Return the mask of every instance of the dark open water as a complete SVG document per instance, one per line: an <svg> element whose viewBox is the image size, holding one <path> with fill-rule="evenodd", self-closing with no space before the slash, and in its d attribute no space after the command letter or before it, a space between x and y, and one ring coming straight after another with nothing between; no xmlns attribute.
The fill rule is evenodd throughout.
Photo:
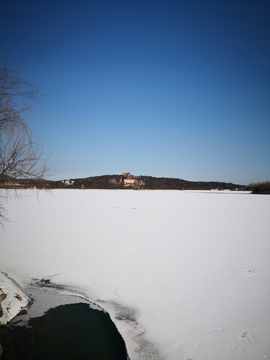
<svg viewBox="0 0 270 360"><path fill-rule="evenodd" d="M107 313L89 308L89 304L79 303L76 304L62 305L47 311L43 316L30 319L28 323L30 327L16 325L19 318L18 316L5 327L0 327L0 342L3 348L2 360L61 360L128 360L125 344L117 329Z"/></svg>

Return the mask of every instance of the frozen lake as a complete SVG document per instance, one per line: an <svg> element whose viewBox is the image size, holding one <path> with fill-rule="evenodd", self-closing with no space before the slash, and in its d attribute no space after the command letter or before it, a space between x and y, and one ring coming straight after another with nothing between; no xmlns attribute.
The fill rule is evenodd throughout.
<svg viewBox="0 0 270 360"><path fill-rule="evenodd" d="M108 312L124 339L131 359L201 360L212 359L227 360L236 359L241 360L270 359L270 208L270 196L254 195L247 193L228 192L96 190L56 190L50 195L40 190L38 202L35 191L20 191L21 199L11 200L8 204L10 221L0 233L0 271L5 272L22 286L27 287L35 279L45 279L54 284L68 286L81 293Z"/></svg>

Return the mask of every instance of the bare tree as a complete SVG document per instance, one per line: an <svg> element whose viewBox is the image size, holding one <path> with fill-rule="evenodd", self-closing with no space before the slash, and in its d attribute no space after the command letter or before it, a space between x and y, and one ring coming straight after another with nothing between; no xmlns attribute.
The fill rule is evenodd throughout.
<svg viewBox="0 0 270 360"><path fill-rule="evenodd" d="M29 115L33 107L33 102L40 98L40 94L35 87L19 77L17 69L12 69L7 57L0 62L0 185L2 186L8 183L15 185L18 181L33 182L40 184L44 182L44 176L48 170L46 161L42 161L42 156L43 150L39 139L29 127L27 121ZM7 195L0 194L0 217L3 217L3 202Z"/></svg>

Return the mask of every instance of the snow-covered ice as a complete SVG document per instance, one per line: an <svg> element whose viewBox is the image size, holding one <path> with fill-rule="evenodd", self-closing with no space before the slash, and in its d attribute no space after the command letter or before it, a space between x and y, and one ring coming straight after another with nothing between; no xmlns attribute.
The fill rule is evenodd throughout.
<svg viewBox="0 0 270 360"><path fill-rule="evenodd" d="M8 203L10 220L1 231L0 250L0 271L6 273L23 287L27 287L34 279L46 279L57 285L65 285L85 294L87 298L108 311L125 341L131 359L203 360L210 359L228 360L235 359L239 360L270 359L270 200L270 196L233 192L94 190L55 190L52 195L39 191L39 202L34 191L21 191L21 200L12 200Z"/></svg>

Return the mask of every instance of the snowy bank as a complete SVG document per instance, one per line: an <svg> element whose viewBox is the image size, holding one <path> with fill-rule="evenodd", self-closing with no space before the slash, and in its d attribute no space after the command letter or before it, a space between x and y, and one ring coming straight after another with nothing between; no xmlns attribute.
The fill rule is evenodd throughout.
<svg viewBox="0 0 270 360"><path fill-rule="evenodd" d="M23 310L27 308L30 302L30 300L21 290L15 283L12 279L11 279L4 273L0 272L0 325L6 324L13 318Z"/></svg>
<svg viewBox="0 0 270 360"><path fill-rule="evenodd" d="M85 294L89 300L107 310L125 341L131 360L148 359L184 360L189 359L249 360L270 358L270 285L269 239L270 229L270 197L246 193L222 192L162 191L58 190L51 196L41 191L37 202L35 193L21 191L22 199L9 201L9 213L10 221L0 235L0 270L8 274L22 287L27 287L37 279L50 280L51 284L69 286Z"/></svg>

